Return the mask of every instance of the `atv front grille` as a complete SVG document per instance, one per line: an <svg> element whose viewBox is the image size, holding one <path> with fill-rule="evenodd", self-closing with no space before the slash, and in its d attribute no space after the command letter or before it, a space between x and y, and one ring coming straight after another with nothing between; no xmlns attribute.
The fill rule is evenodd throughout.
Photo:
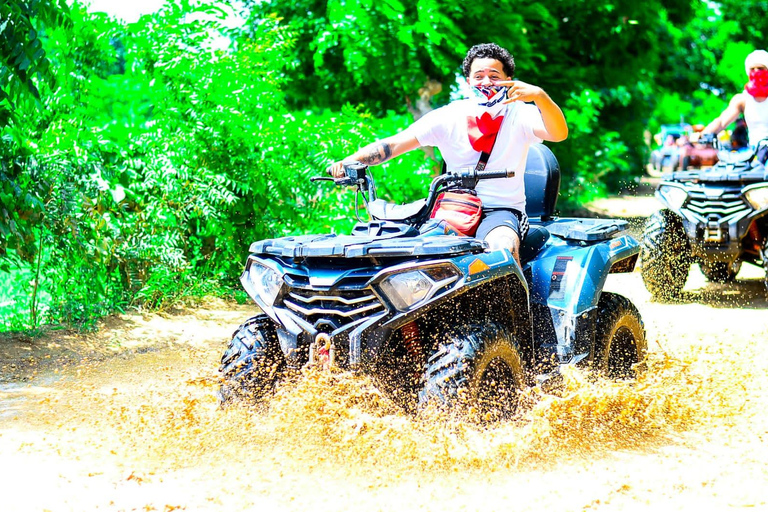
<svg viewBox="0 0 768 512"><path fill-rule="evenodd" d="M326 324L335 329L375 313L383 311L384 307L376 295L369 288L355 289L338 289L324 290L293 288L283 299L284 306L318 328L319 324Z"/></svg>
<svg viewBox="0 0 768 512"><path fill-rule="evenodd" d="M698 192L690 192L686 208L698 215L702 220L706 221L714 217L723 221L729 220L735 217L741 217L747 214L751 211L751 207L743 200L739 192L729 192L723 193L719 198L709 198L705 194Z"/></svg>

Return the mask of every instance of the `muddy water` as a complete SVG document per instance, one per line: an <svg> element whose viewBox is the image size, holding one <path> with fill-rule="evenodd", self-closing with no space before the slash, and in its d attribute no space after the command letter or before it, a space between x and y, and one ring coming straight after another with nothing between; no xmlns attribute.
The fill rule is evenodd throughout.
<svg viewBox="0 0 768 512"><path fill-rule="evenodd" d="M674 510L742 508L768 509L768 363L763 352L768 333L768 305L762 295L761 272L746 266L737 284L714 287L693 270L683 301L673 304L651 303L638 274L612 276L607 288L632 297L645 319L650 351L648 370L637 382L610 382L577 372L567 373L564 388L555 395L527 391L517 419L485 429L456 418L407 416L364 378L341 373L308 372L280 390L265 408L217 408L217 363L227 337L243 316L230 313L165 318L119 331L125 347L161 333L174 343L161 343L95 362L84 361L60 372L54 381L49 372L0 392L0 511L137 510L552 510Z"/></svg>

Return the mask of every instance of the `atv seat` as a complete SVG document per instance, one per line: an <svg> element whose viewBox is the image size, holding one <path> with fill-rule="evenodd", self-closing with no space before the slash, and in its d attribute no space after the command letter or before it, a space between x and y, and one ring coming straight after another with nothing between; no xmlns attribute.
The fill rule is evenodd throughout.
<svg viewBox="0 0 768 512"><path fill-rule="evenodd" d="M519 253L521 264L524 264L533 259L545 244L550 237L550 232L544 227L535 225L531 225L529 230L525 238L520 247Z"/></svg>
<svg viewBox="0 0 768 512"><path fill-rule="evenodd" d="M534 144L529 149L524 176L524 182L526 194L526 212L529 218L539 218L543 221L548 220L554 213L560 186L560 167L552 151L546 146L542 144Z"/></svg>
<svg viewBox="0 0 768 512"><path fill-rule="evenodd" d="M408 219L417 215L422 211L426 203L426 199L421 199L414 202L401 205L388 202L382 199L377 199L369 202L368 207L370 213L373 218L378 220L401 221Z"/></svg>
<svg viewBox="0 0 768 512"><path fill-rule="evenodd" d="M560 184L560 170L559 165L554 155L549 148L542 144L535 144L530 147L527 159L524 177L526 196L526 214L534 221L545 221L550 219L554 213ZM546 243L550 236L550 232L543 226L531 224L527 235L520 247L520 257L522 264L532 260Z"/></svg>

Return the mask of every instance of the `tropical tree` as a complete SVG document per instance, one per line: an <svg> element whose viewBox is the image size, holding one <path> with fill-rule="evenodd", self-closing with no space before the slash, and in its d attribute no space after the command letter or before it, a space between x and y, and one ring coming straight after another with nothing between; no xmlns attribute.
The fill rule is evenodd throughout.
<svg viewBox="0 0 768 512"><path fill-rule="evenodd" d="M8 0L0 3L0 270L9 268L9 262L33 258L36 246L33 231L34 222L41 210L40 196L47 186L29 169L29 156L33 151L30 140L17 135L25 131L22 125L29 124L30 119L40 119L43 103L39 89L44 86L53 87L55 82L55 74L43 44L46 30L50 28L70 26L69 11L64 0ZM18 114L32 111L31 117Z"/></svg>

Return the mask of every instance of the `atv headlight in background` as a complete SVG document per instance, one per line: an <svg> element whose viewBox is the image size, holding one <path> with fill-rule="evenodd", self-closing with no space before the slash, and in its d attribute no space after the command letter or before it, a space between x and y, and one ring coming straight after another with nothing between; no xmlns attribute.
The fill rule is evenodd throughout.
<svg viewBox="0 0 768 512"><path fill-rule="evenodd" d="M431 267L394 274L384 279L379 285L382 292L398 310L405 310L422 301L427 300L440 290L458 279L459 273L455 267L444 265L443 266Z"/></svg>
<svg viewBox="0 0 768 512"><path fill-rule="evenodd" d="M282 275L267 266L252 260L248 273L248 278L253 287L253 292L263 301L269 306L273 305L283 283Z"/></svg>
<svg viewBox="0 0 768 512"><path fill-rule="evenodd" d="M673 210L677 210L681 208L685 201L688 195L685 189L675 186L663 185L659 187L659 193L662 197Z"/></svg>
<svg viewBox="0 0 768 512"><path fill-rule="evenodd" d="M744 195L746 199L755 210L760 210L768 208L768 185L761 184L753 187L747 187L744 191Z"/></svg>

